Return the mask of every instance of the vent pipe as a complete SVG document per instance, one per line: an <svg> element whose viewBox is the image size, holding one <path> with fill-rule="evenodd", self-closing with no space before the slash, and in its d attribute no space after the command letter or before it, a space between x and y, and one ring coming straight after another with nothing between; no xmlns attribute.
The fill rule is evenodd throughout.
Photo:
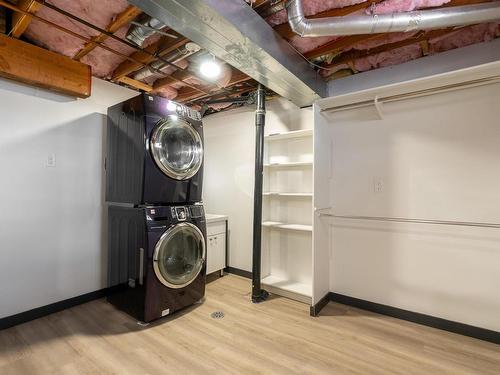
<svg viewBox="0 0 500 375"><path fill-rule="evenodd" d="M305 18L302 5L302 0L288 0L286 6L290 27L297 34L303 37L337 36L396 32L406 32L416 30L434 29L474 24L500 20L500 2L495 2L418 11L384 14L360 15L310 19Z"/></svg>
<svg viewBox="0 0 500 375"><path fill-rule="evenodd" d="M131 21L132 25L128 31L126 37L128 40L134 43L139 46L142 46L145 40L150 36L159 31L166 26L164 23L154 18L148 16L139 22L132 22Z"/></svg>
<svg viewBox="0 0 500 375"><path fill-rule="evenodd" d="M180 61L185 59L190 56L200 51L202 47L192 42L188 42L182 47L171 53L165 57L161 60L156 61L148 66L143 68L136 72L133 78L136 80L143 80L157 73L158 70L162 70L175 64ZM166 64L165 60L169 62L171 64Z"/></svg>

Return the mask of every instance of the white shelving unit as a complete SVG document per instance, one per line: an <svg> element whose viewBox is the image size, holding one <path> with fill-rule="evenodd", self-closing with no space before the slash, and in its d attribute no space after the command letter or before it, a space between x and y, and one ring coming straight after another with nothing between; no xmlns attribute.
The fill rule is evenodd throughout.
<svg viewBox="0 0 500 375"><path fill-rule="evenodd" d="M264 167L269 168L283 168L302 167L312 167L313 163L311 162L306 162L299 161L295 162L278 162L266 164L264 164Z"/></svg>
<svg viewBox="0 0 500 375"><path fill-rule="evenodd" d="M311 304L312 296L312 238L313 166L313 129L307 129L276 134L272 134L265 137L265 157L263 205L262 278L262 285L270 292L305 303Z"/></svg>

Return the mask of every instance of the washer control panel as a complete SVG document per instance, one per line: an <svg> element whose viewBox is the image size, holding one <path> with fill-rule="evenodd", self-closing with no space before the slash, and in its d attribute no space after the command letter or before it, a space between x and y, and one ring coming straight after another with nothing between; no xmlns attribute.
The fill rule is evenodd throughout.
<svg viewBox="0 0 500 375"><path fill-rule="evenodd" d="M172 215L175 219L176 217L178 221L185 221L189 216L189 211L187 207L172 207Z"/></svg>

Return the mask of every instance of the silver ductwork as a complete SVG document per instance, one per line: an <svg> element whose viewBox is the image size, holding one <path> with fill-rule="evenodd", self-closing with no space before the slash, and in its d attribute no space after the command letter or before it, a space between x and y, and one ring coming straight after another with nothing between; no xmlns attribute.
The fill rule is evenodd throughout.
<svg viewBox="0 0 500 375"><path fill-rule="evenodd" d="M418 11L396 13L348 16L311 19L307 19L303 13L302 0L288 0L286 6L290 27L297 34L303 37L337 36L394 32L405 32L419 30L434 29L475 24L480 23L500 20L500 2L495 2Z"/></svg>
<svg viewBox="0 0 500 375"><path fill-rule="evenodd" d="M179 48L171 53L162 58L172 64L174 64L200 51L201 47L195 43L191 42L187 42L184 46ZM134 79L139 80L143 80L153 75L158 71L171 66L163 61L159 60L150 65L150 67L145 67L138 71L133 77Z"/></svg>
<svg viewBox="0 0 500 375"><path fill-rule="evenodd" d="M166 26L164 23L154 18L148 16L142 19L138 22L133 22L131 27L128 31L126 37L128 40L134 43L140 47L148 37L159 31Z"/></svg>

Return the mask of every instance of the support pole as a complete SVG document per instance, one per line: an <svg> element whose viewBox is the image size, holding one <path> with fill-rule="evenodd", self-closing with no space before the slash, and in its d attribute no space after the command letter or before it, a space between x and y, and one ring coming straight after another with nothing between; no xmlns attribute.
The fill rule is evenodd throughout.
<svg viewBox="0 0 500 375"><path fill-rule="evenodd" d="M255 117L256 135L255 164L254 210L253 231L253 253L252 276L252 303L258 303L266 300L268 296L268 292L261 289L261 242L262 220L262 196L263 174L264 138L265 116L265 91L262 85L259 83L256 96L256 113Z"/></svg>

